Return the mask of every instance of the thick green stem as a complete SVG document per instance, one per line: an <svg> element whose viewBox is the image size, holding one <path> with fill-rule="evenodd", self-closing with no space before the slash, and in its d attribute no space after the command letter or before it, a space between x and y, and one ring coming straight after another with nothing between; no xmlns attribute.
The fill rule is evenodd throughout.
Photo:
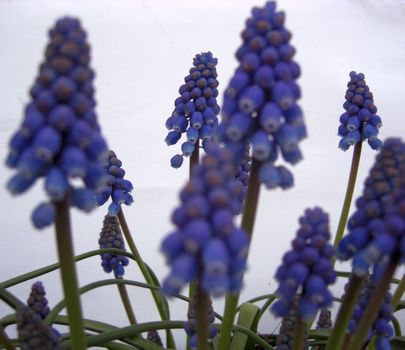
<svg viewBox="0 0 405 350"><path fill-rule="evenodd" d="M253 158L251 171L249 179L247 192L245 200L244 208L241 225L241 226L252 241L253 232L257 209L260 192L259 172L261 163ZM228 294L226 297L224 315L224 319L221 325L219 341L218 342L218 350L228 350L232 328L238 304L239 294Z"/></svg>
<svg viewBox="0 0 405 350"><path fill-rule="evenodd" d="M56 212L55 225L56 239L60 265L61 278L66 301L68 320L69 318L72 346L76 350L82 350L86 349L86 341L84 331L84 326L82 316L81 306L78 288L77 273L76 273L74 257L73 241L71 231L69 208L69 203L68 198L66 198L59 202L55 202Z"/></svg>
<svg viewBox="0 0 405 350"><path fill-rule="evenodd" d="M194 150L191 155L190 157L189 166L189 180L191 180L192 176L192 169L197 166L198 166L199 162L199 140L197 140ZM188 295L190 299L191 300L195 294L197 289L197 285L196 281L191 281L189 285L189 290ZM190 341L190 337L191 336L187 335L187 350L191 350Z"/></svg>
<svg viewBox="0 0 405 350"><path fill-rule="evenodd" d="M305 324L302 318L298 313L296 317L295 328L294 333L293 346L292 350L300 350L304 349L305 331Z"/></svg>
<svg viewBox="0 0 405 350"><path fill-rule="evenodd" d="M326 350L341 350L348 324L351 318L354 307L356 303L362 286L365 280L365 277L359 277L353 274L352 274L349 282L347 291L338 313L337 317L335 321L335 325L330 336L326 346Z"/></svg>
<svg viewBox="0 0 405 350"><path fill-rule="evenodd" d="M398 264L398 257L394 257L388 264L386 268L384 273L378 283L370 299L359 323L355 333L352 338L349 348L349 350L359 350L361 349L368 332L376 317L381 307L381 305L389 288L391 279L395 272L396 268Z"/></svg>
<svg viewBox="0 0 405 350"><path fill-rule="evenodd" d="M122 207L118 214L118 218L125 238L128 244L129 248L133 255L135 260L137 263L145 280L148 284L155 285L154 281L141 257L133 239L124 215ZM168 316L163 309L160 294L155 290L151 290L152 295L160 316L162 320L168 320ZM175 344L173 336L171 331L167 329L167 346L175 349Z"/></svg>
<svg viewBox="0 0 405 350"><path fill-rule="evenodd" d="M127 289L125 284L118 284L117 287L118 288L121 299L130 324L134 325L138 323L137 322L129 297Z"/></svg>
<svg viewBox="0 0 405 350"><path fill-rule="evenodd" d="M15 350L15 348L12 343L8 336L7 335L2 325L0 325L0 345L3 345L5 349L10 350Z"/></svg>
<svg viewBox="0 0 405 350"><path fill-rule="evenodd" d="M354 147L352 160L350 172L344 200L338 225L334 241L334 246L336 249L343 236L344 232L347 222L351 204L354 190L358 171L361 156L362 142L358 142ZM334 258L333 263L334 264L336 260Z"/></svg>
<svg viewBox="0 0 405 350"><path fill-rule="evenodd" d="M208 318L209 298L202 288L200 281L197 286L197 305L196 303L197 311L197 350L209 350L209 346L208 339L209 335L208 322Z"/></svg>
<svg viewBox="0 0 405 350"><path fill-rule="evenodd" d="M400 282L395 291L393 295L391 305L392 303L393 310L395 310L401 299L401 298L405 291L405 272Z"/></svg>

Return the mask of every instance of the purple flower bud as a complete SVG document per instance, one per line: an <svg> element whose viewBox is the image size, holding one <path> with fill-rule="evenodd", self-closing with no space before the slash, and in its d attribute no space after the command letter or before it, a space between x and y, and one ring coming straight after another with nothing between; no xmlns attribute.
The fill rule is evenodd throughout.
<svg viewBox="0 0 405 350"><path fill-rule="evenodd" d="M31 219L33 224L36 228L41 229L52 224L54 220L56 213L55 206L51 203L46 202L38 205L34 210L32 214Z"/></svg>

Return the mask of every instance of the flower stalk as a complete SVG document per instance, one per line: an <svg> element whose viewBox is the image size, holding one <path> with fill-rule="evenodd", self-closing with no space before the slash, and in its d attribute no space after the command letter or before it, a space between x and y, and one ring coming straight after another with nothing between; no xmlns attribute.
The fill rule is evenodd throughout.
<svg viewBox="0 0 405 350"><path fill-rule="evenodd" d="M294 336L293 342L293 346L292 350L301 350L304 348L305 332L305 323L299 313L297 313L295 325Z"/></svg>
<svg viewBox="0 0 405 350"><path fill-rule="evenodd" d="M55 229L57 246L60 263L61 278L66 302L67 311L70 327L72 344L72 348L79 350L83 350L86 349L86 341L84 333L84 327L79 293L77 276L74 259L74 254L73 241L71 231L69 208L69 200L67 196L61 201L55 203L56 210L55 225Z"/></svg>
<svg viewBox="0 0 405 350"><path fill-rule="evenodd" d="M131 325L136 325L137 323L136 317L132 307L131 304L126 286L123 284L118 284L117 286L123 305L129 321ZM119 278L122 279L122 278L123 277Z"/></svg>
<svg viewBox="0 0 405 350"><path fill-rule="evenodd" d="M209 300L208 294L203 291L200 281L197 286L197 342L197 346L198 350L209 350L208 337L209 339L208 318Z"/></svg>

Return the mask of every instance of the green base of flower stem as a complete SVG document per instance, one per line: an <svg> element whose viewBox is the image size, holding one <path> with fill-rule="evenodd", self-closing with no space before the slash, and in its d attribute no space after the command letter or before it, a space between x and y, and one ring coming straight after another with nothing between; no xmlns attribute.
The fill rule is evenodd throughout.
<svg viewBox="0 0 405 350"><path fill-rule="evenodd" d="M208 295L204 292L200 283L198 283L197 290L197 306L196 304L197 310L197 350L209 350L209 345L208 340L209 336L208 321L209 299ZM201 277L199 280L201 281Z"/></svg>
<svg viewBox="0 0 405 350"><path fill-rule="evenodd" d="M295 326L293 344L292 350L300 350L304 349L305 331L305 324L300 315L298 314L297 314Z"/></svg>
<svg viewBox="0 0 405 350"><path fill-rule="evenodd" d="M127 289L125 285L126 284L118 284L117 286L122 302L130 324L134 325L137 324L136 316L135 316L129 297Z"/></svg>
<svg viewBox="0 0 405 350"><path fill-rule="evenodd" d="M338 248L337 247L343 236L344 232L347 222L351 204L354 190L358 171L361 156L362 142L358 142L354 147L351 166L350 172L344 200L334 241L334 248ZM336 260L334 257L333 261L333 265L335 264Z"/></svg>
<svg viewBox="0 0 405 350"><path fill-rule="evenodd" d="M55 225L56 239L58 252L60 263L60 267L61 277L66 303L72 342L72 348L76 350L82 350L86 349L86 342L79 294L77 276L75 267L73 243L72 239L71 230L69 210L69 202L67 197L63 201L55 202L56 212Z"/></svg>
<svg viewBox="0 0 405 350"><path fill-rule="evenodd" d="M251 172L249 177L247 193L245 200L241 226L245 231L249 237L250 241L252 240L253 231L260 191L259 172L261 163L253 158L252 163ZM224 319L221 326L217 350L228 350L229 346L232 328L239 300L239 294L228 294L226 297L224 315Z"/></svg>
<svg viewBox="0 0 405 350"><path fill-rule="evenodd" d="M399 258L395 255L394 258L389 262L370 299L359 323L355 333L352 338L351 342L349 346L349 350L360 350L362 347L365 339L367 335L369 329L373 323L380 309L385 296L389 287L391 279L395 272L398 262Z"/></svg>
<svg viewBox="0 0 405 350"><path fill-rule="evenodd" d="M3 326L0 325L0 345L3 345L6 350L15 350L15 348L6 333Z"/></svg>
<svg viewBox="0 0 405 350"><path fill-rule="evenodd" d="M342 350L342 346L349 321L350 321L354 307L355 306L362 286L365 280L365 277L359 277L352 274L350 278L346 295L340 308L337 317L335 321L335 325L330 336L326 346L326 350Z"/></svg>
<svg viewBox="0 0 405 350"><path fill-rule="evenodd" d="M130 232L127 222L123 213L122 207L118 214L118 218L125 238L128 244L129 248L133 255L138 265L145 280L148 284L155 285L154 281L141 257ZM161 297L157 291L151 290L152 295L160 316L162 320L168 320L168 316L162 307ZM167 329L167 346L170 348L175 348L175 344L173 336L171 331Z"/></svg>

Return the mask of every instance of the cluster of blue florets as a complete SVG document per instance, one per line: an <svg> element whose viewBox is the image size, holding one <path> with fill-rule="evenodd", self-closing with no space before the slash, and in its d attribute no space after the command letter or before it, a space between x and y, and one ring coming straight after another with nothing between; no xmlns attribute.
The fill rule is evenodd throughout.
<svg viewBox="0 0 405 350"><path fill-rule="evenodd" d="M297 294L300 294L299 305L299 312L303 319L308 322L312 321L320 309L330 306L332 300L332 296L327 286L335 281L336 275L332 265L331 260L334 254L334 248L327 242L330 239L328 215L320 208L306 209L304 216L299 219L300 227L295 238L292 243L292 249L284 255L282 264L278 269L275 276L280 283L277 293L278 299L272 306L272 310L275 315L283 317L289 312L293 304L293 301Z"/></svg>
<svg viewBox="0 0 405 350"><path fill-rule="evenodd" d="M198 299L195 293L189 304L187 316L187 321L185 324L184 328L187 334L190 338L190 344L191 348L197 348L197 307ZM206 311L208 315L209 333L209 338L211 339L215 337L218 331L218 327L213 324L215 320L215 316L214 311L212 305L212 301L213 300L209 299L209 306Z"/></svg>
<svg viewBox="0 0 405 350"><path fill-rule="evenodd" d="M108 175L107 186L101 192L97 193L97 197L98 205L100 206L107 202L111 196L112 202L108 207L108 211L110 215L116 215L119 213L121 204L130 205L133 203L133 198L130 192L132 191L133 187L132 183L128 180L124 179L125 171L122 167L122 163L117 157L115 153L111 149L108 153L108 161L106 162L105 169Z"/></svg>
<svg viewBox="0 0 405 350"><path fill-rule="evenodd" d="M234 218L240 211L240 202L238 197L243 189L242 181L236 179L237 168L233 162L230 152L221 148L212 141L206 148L206 154L203 158L200 166L194 168L191 179L180 193L181 205L172 213L172 221L178 228L166 237L162 243L161 248L167 259L167 263L171 266L170 274L163 283L163 291L169 295L176 295L184 285L190 282L198 277L204 291L215 296L220 296L228 292L237 292L241 289L243 273L245 269L249 241L245 232L234 225Z"/></svg>
<svg viewBox="0 0 405 350"><path fill-rule="evenodd" d="M391 301L392 297L390 293L387 292L381 306L378 314L367 336L367 340L370 340L373 335L377 338L375 344L376 350L389 350L391 347L389 339L394 335L393 328L391 324L392 318L392 308ZM378 282L373 279L374 275L362 288L358 301L355 307L350 321L348 327L349 334L354 334L366 308L369 304L372 295Z"/></svg>
<svg viewBox="0 0 405 350"><path fill-rule="evenodd" d="M49 312L48 301L45 295L46 295L45 289L41 281L37 281L39 282L36 282L32 285L31 290L29 297L27 301L27 305L37 314L42 318L40 319L45 319Z"/></svg>
<svg viewBox="0 0 405 350"><path fill-rule="evenodd" d="M199 139L203 141L202 145L204 148L205 142L211 140L214 135L218 122L217 114L218 116L220 109L216 99L218 95L218 85L216 68L217 60L210 51L196 55L193 61L193 65L185 79L185 84L181 85L179 89L180 96L175 101L175 108L172 114L166 121L166 127L170 130L165 139L165 141L169 146L177 143L181 137L182 133L186 133L187 139L181 146L182 154L177 154L171 158L171 165L174 169L182 166L184 156L189 157L199 143Z"/></svg>
<svg viewBox="0 0 405 350"><path fill-rule="evenodd" d="M37 314L28 306L22 306L17 309L16 316L16 320L19 344L19 348L22 350L57 350L61 349L59 338L53 329L42 322L41 316Z"/></svg>
<svg viewBox="0 0 405 350"><path fill-rule="evenodd" d="M287 188L293 186L293 177L290 171L284 167L276 167L275 163L280 151L285 161L291 164L295 164L303 158L298 145L299 141L306 137L306 129L301 109L296 102L300 97L300 89L295 80L300 76L300 69L297 63L292 60L296 50L289 44L291 33L284 26L285 12L276 12L276 2L270 1L262 8L253 8L252 17L247 20L245 29L242 33L243 45L238 49L236 56L240 63L225 92L222 110L223 120L219 128L220 139L234 152L237 160L243 157L244 146L246 142L251 144L253 158L263 163L260 170L260 181L270 188L280 187Z"/></svg>
<svg viewBox="0 0 405 350"><path fill-rule="evenodd" d="M103 222L103 226L100 234L99 243L100 249L113 248L120 249L125 251L125 245L124 241L118 220L116 216L106 215ZM102 264L103 270L108 273L114 271L115 277L120 278L124 275L124 267L128 265L129 261L127 257L116 253L101 253Z"/></svg>
<svg viewBox="0 0 405 350"><path fill-rule="evenodd" d="M352 264L354 273L360 276L366 275L372 265L388 260L396 251L402 235L404 223L400 214L395 216L395 205L388 213L388 209L393 198L392 194L398 190L400 175L405 173L405 145L400 139L392 138L386 140L365 182L363 193L356 201L356 210L348 222L348 234L343 237L338 249L338 257L343 260L347 260L353 257Z"/></svg>
<svg viewBox="0 0 405 350"><path fill-rule="evenodd" d="M366 140L372 149L376 150L380 149L382 145L382 141L377 137L379 128L383 125L381 119L377 114L377 109L374 103L373 96L365 82L365 78L364 74L352 71L350 74L350 80L347 85L348 87L345 97L346 100L342 107L347 111L340 116L340 125L338 129L338 135L342 137L339 143L339 148L345 151L351 146Z"/></svg>
<svg viewBox="0 0 405 350"><path fill-rule="evenodd" d="M322 309L318 317L318 320L316 325L316 329L331 329L333 324L331 314L331 310L327 309Z"/></svg>
<svg viewBox="0 0 405 350"><path fill-rule="evenodd" d="M22 124L9 143L10 150L6 162L8 166L17 170L17 174L10 179L7 185L9 191L13 194L23 193L32 186L37 179L45 177L45 189L50 201L39 205L32 214L33 225L40 229L54 222L55 210L53 202L62 200L70 192L71 204L82 210L89 211L98 206L93 192L103 187L106 179L102 161L107 150L105 141L101 135L96 116L93 83L94 73L89 66L90 48L86 41L86 35L77 19L65 17L57 21L55 26L50 32L50 43L46 49L46 60L40 67L40 71L35 83L31 90L32 101L26 107ZM77 189L69 185L70 178L81 178L86 186Z"/></svg>

